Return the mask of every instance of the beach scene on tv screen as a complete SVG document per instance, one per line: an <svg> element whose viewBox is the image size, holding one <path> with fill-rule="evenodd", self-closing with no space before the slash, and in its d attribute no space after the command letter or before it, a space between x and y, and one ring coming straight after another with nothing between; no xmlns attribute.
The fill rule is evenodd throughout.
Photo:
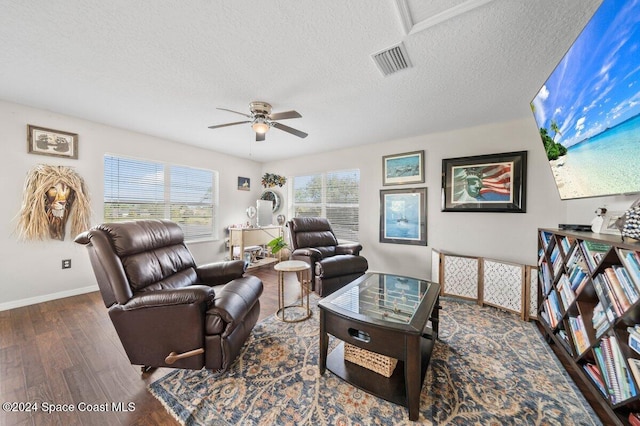
<svg viewBox="0 0 640 426"><path fill-rule="evenodd" d="M532 101L531 106L561 199L569 199L640 192L640 1L605 0Z"/></svg>

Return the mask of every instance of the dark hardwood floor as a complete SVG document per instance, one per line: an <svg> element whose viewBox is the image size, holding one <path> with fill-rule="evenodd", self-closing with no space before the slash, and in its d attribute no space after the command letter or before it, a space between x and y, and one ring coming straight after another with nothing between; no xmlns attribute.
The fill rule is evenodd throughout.
<svg viewBox="0 0 640 426"><path fill-rule="evenodd" d="M73 406L77 411L45 413L40 405L37 412L14 412L0 411L0 425L178 425L178 423L146 389L147 385L169 373L170 369L157 369L141 375L140 366L131 366L120 343L98 292L87 294L0 312L0 402L32 403L37 401L60 405L52 408L63 409L65 404ZM260 320L274 314L277 309L277 277L272 264L247 272L261 278L264 284ZM77 412L80 402L97 408L114 403L133 403L135 409L127 412ZM299 293L295 274L286 274L287 296L294 299ZM587 392L587 399L607 425L612 420L595 399ZM557 356L566 367L570 366L562 356ZM578 387L584 389L584 384L577 380Z"/></svg>
<svg viewBox="0 0 640 426"><path fill-rule="evenodd" d="M37 412L10 412L4 405L0 415L0 425L177 425L178 423L147 390L146 386L172 370L161 368L142 375L139 366L131 366L112 325L99 293L95 292L0 312L0 402L39 403ZM247 272L261 278L264 284L260 320L274 314L277 309L277 276L271 264ZM98 410L114 403L133 404L134 409L126 412L78 412L81 403ZM294 273L286 275L287 295L295 298L300 293ZM61 410L71 405L76 411L42 412L43 402L59 405L46 408Z"/></svg>

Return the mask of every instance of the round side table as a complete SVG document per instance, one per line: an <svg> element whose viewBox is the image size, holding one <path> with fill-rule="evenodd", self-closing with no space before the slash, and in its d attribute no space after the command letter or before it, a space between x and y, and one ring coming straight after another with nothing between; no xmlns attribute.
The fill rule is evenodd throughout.
<svg viewBox="0 0 640 426"><path fill-rule="evenodd" d="M310 286L310 265L303 261L294 260L292 261L284 261L277 263L274 267L278 275L278 305L279 309L276 313L277 318L285 322L299 322L308 319L311 315L309 300ZM297 278L300 284L300 299L299 304L289 305L285 306L285 297L284 272L296 272ZM301 316L288 319L286 315L287 310L297 309L302 308L304 311Z"/></svg>

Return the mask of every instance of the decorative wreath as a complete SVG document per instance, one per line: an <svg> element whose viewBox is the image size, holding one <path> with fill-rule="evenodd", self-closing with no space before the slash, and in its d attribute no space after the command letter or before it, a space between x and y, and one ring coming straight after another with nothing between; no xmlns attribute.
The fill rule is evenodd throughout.
<svg viewBox="0 0 640 426"><path fill-rule="evenodd" d="M286 177L275 174L269 173L265 173L262 177L261 184L266 188L277 186L281 187L286 184Z"/></svg>

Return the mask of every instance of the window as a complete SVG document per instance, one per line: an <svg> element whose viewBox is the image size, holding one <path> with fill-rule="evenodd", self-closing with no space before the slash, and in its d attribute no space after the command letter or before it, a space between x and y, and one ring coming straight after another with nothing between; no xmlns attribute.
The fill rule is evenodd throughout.
<svg viewBox="0 0 640 426"><path fill-rule="evenodd" d="M359 219L359 169L330 172L304 176L297 176L293 178L293 217L309 217L318 216L327 218L331 223L335 234L340 240L358 241Z"/></svg>
<svg viewBox="0 0 640 426"><path fill-rule="evenodd" d="M216 216L217 212L217 172L209 170L142 160L105 155L104 160L104 220L113 222L140 219L169 219L179 224L184 231L186 240L208 239L217 238Z"/></svg>

